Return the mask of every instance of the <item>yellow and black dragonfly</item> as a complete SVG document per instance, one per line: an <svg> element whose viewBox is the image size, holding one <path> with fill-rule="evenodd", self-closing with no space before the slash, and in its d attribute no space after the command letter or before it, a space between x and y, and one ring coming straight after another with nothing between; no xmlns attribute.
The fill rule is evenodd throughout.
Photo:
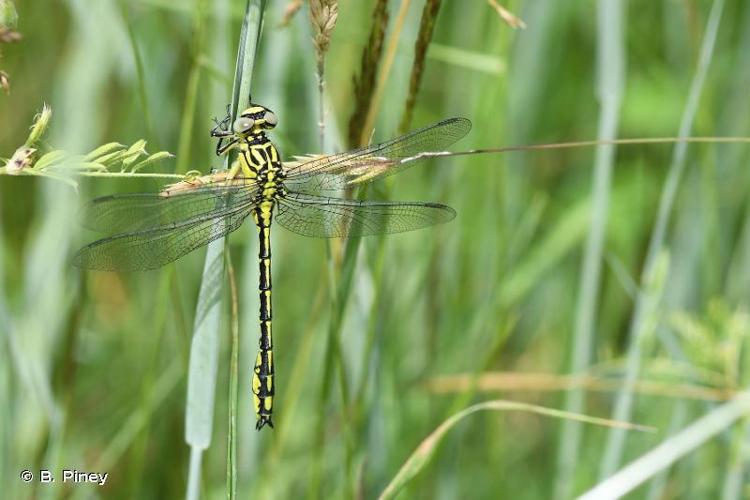
<svg viewBox="0 0 750 500"><path fill-rule="evenodd" d="M464 118L450 118L383 143L343 153L302 157L284 164L278 151L265 133L277 125L277 116L265 106L251 105L232 122L229 116L213 128L211 135L218 138L217 155L223 155L235 149L238 155L229 170L186 180L169 186L157 193L139 193L107 196L91 200L83 214L86 227L111 235L83 247L74 258L75 265L88 269L118 271L140 271L158 268L237 229L250 215L259 231L260 295L260 339L252 385L258 429L272 424L273 397L275 393L272 330L270 229L273 221L293 232L310 237L349 237L409 231L453 220L456 214L452 208L438 203L355 200L342 197L344 190L400 172L422 158L438 155L469 132L472 123Z"/></svg>

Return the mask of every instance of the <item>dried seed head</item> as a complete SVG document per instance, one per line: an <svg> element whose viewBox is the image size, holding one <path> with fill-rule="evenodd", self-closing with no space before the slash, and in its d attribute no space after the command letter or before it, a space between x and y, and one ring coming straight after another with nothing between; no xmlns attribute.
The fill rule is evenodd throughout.
<svg viewBox="0 0 750 500"><path fill-rule="evenodd" d="M323 58L329 47L333 30L335 26L338 14L338 0L310 0L310 11L313 30L313 42L318 56L319 62Z"/></svg>

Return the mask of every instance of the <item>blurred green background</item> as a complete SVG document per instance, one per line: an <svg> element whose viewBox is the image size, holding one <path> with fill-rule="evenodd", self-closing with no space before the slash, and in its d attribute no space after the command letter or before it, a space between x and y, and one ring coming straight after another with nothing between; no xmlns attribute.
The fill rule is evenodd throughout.
<svg viewBox="0 0 750 500"><path fill-rule="evenodd" d="M473 403L503 398L653 426L656 432L625 432L519 412L481 412L463 419L445 438L433 459L400 494L404 498L569 498L583 492L630 461L665 443L698 418L710 417L750 383L748 294L750 290L750 222L748 148L741 145L694 144L685 149L669 144L516 153L434 160L369 189L368 196L439 201L458 209L457 220L434 229L361 241L348 287L340 242L303 238L279 228L273 233L276 370L275 431L255 433L249 382L258 341L256 231L249 222L230 237L240 296L239 492L241 498L374 498L380 493L419 444L444 420ZM83 179L80 192L48 178L0 176L0 479L4 498L181 498L186 494L190 450L183 439L190 340L205 252L199 250L160 271L135 274L83 273L69 265L72 252L94 237L78 227L77 212L82 200L108 193L159 190L154 180ZM527 29L513 30L487 1L442 1L412 121L413 128L450 116L470 117L475 127L455 150L597 138L691 135L750 136L750 3L739 0L630 1L619 11L614 1L511 0L502 4L525 21ZM229 101L244 0L26 0L17 4L22 42L1 45L0 67L11 79L11 94L0 96L0 157L8 158L23 144L35 114L48 102L55 112L43 146L82 153L106 142L148 140L150 151L166 150L179 155L153 169L167 172L220 167L208 130ZM318 99L312 31L306 3L285 28L279 26L287 2L269 0L253 83L253 99L275 110L280 120L273 138L284 156L318 152ZM729 419L664 472L640 469L646 483L631 498L747 498L749 422ZM371 27L374 1L341 0L326 69L326 152L343 150L355 101L354 81ZM398 43L376 114L375 140L396 136L404 110L424 0L410 1L398 31L400 2L391 0L385 44ZM201 498L225 498L230 328L225 304L212 441L202 462ZM19 471L66 468L110 473L105 487L23 484Z"/></svg>

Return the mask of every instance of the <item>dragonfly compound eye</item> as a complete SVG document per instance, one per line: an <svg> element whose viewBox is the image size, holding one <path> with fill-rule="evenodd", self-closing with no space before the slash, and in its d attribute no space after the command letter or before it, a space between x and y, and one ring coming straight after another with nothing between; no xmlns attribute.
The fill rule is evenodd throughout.
<svg viewBox="0 0 750 500"><path fill-rule="evenodd" d="M266 111L264 115L264 119L266 124L271 128L274 127L278 124L278 119L276 115L271 111Z"/></svg>
<svg viewBox="0 0 750 500"><path fill-rule="evenodd" d="M253 127L255 123L253 119L245 117L241 117L234 121L233 126L233 131L236 133L246 133L250 131Z"/></svg>

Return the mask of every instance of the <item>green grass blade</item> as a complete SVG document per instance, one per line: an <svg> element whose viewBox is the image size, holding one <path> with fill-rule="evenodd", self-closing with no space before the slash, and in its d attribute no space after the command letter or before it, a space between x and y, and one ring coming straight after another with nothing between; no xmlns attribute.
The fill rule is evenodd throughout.
<svg viewBox="0 0 750 500"><path fill-rule="evenodd" d="M750 413L750 392L743 392L732 400L716 408L697 420L677 434L662 442L655 448L635 460L598 484L579 498L581 500L592 500L602 498L619 498L631 492L638 486L668 467L689 454L720 433L729 429L734 422Z"/></svg>
<svg viewBox="0 0 750 500"><path fill-rule="evenodd" d="M207 448L210 443L214 406L214 396L216 384L220 314L221 309L220 292L224 279L224 253L225 239L221 238L209 244L202 278L196 315L196 327L194 331L194 352L191 347L186 424L186 440L191 447L191 458L188 499L197 499L200 486L199 469L200 454L194 451ZM232 114L236 116L238 108L247 105L257 46L260 40L265 0L248 0L239 43L232 102ZM229 454L227 466L228 488L228 497L236 497L236 461L231 451L236 447L236 432L229 431ZM236 419L236 405L230 404L230 430ZM229 400L238 398L236 384ZM197 336L206 336L205 341L195 340ZM230 159L226 158L225 167L229 165Z"/></svg>
<svg viewBox="0 0 750 500"><path fill-rule="evenodd" d="M588 368L594 348L593 344L598 301L601 290L601 272L604 259L604 245L610 202L610 189L615 149L612 145L597 146L592 191L591 221L581 264L581 274L572 337L570 373L582 373ZM620 0L600 0L598 4L598 56L597 61L598 87L597 91L600 107L598 140L611 140L616 138L625 76L623 14L624 7ZM574 484L573 477L575 471L583 429L579 422L565 419L561 427L561 440L558 454L555 498L562 499L570 498ZM583 412L585 403L585 392L579 389L572 389L566 393L564 410L575 413Z"/></svg>
<svg viewBox="0 0 750 500"><path fill-rule="evenodd" d="M495 400L476 404L452 416L439 425L428 437L423 440L399 470L380 495L378 499L383 500L395 498L399 491L425 467L432 459L445 435L457 424L469 416L480 411L520 411L555 418L569 419L584 423L605 426L625 430L634 430L649 431L654 429L632 424L567 412L535 405L503 400Z"/></svg>
<svg viewBox="0 0 750 500"><path fill-rule="evenodd" d="M675 199L685 168L688 143L681 142L676 144L668 174L662 191L656 220L651 236L641 278L642 284L651 282L658 266L660 253L664 244ZM643 354L640 339L646 327L648 312L651 307L651 298L642 292L638 295L628 334L630 343L627 354L627 365L622 390L617 398L613 412L613 418L617 420L627 419L632 414L633 398L632 387L640 369ZM711 60L724 8L724 0L715 0L710 13L702 43L700 56L679 128L678 136L684 137L690 135ZM600 478L606 478L615 471L621 460L625 445L625 433L615 429L609 433L600 471Z"/></svg>
<svg viewBox="0 0 750 500"><path fill-rule="evenodd" d="M229 249L226 253L226 263L227 267L231 301L231 316L230 320L231 340L229 399L229 410L227 476L227 499L234 500L237 496L237 420L239 365L239 320L238 313L239 309L237 288L234 268L232 264Z"/></svg>

